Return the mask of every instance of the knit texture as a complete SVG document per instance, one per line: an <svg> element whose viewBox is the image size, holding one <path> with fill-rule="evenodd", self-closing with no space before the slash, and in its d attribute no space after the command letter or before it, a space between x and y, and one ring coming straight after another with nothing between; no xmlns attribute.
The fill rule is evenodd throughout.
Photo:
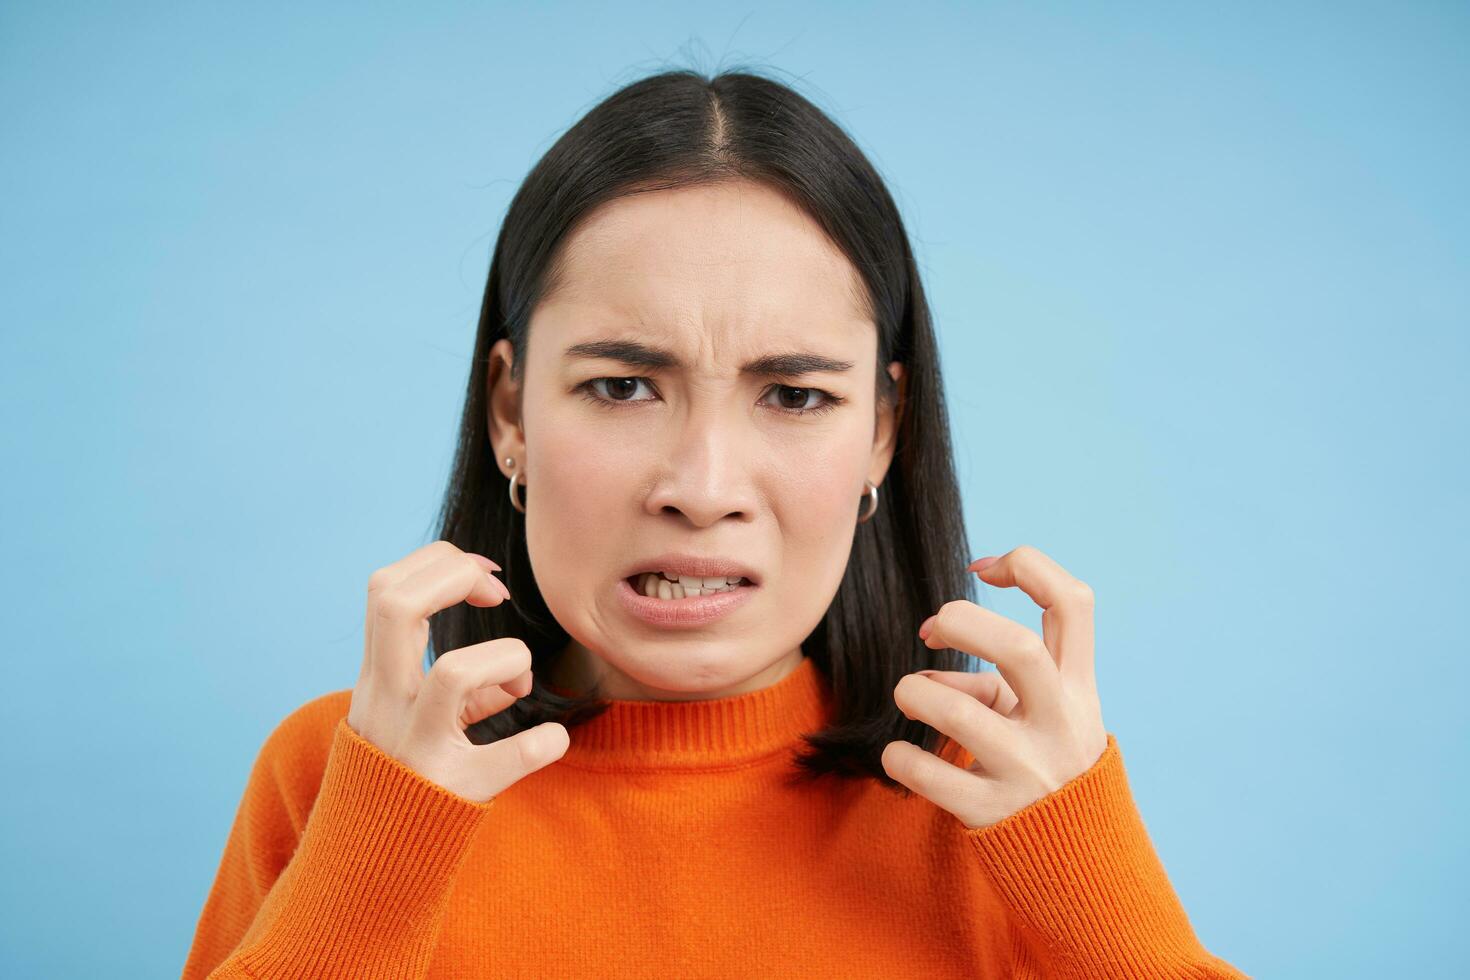
<svg viewBox="0 0 1470 980"><path fill-rule="evenodd" d="M253 767L196 929L182 978L727 978L1132 978L1194 980L1247 976L1201 946L1149 839L1130 792L1116 737L1086 773L992 826L972 830L917 793L905 798L873 780L795 782L792 754L832 716L832 691L813 661L805 659L795 671L766 689L715 700L671 702L616 701L606 713L573 729L568 754L483 804L467 800L419 775L360 736L345 722L352 691L331 692L292 711L267 738Z"/></svg>

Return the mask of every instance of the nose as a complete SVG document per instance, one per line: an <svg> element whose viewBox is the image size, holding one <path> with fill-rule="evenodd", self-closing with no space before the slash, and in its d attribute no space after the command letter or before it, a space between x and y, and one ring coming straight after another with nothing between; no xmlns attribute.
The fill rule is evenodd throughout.
<svg viewBox="0 0 1470 980"><path fill-rule="evenodd" d="M696 528L709 527L724 519L747 523L754 519L756 496L751 477L748 442L737 421L713 411L690 413L677 425L672 425L666 450L660 454L656 478L645 501L645 508L650 514L681 516Z"/></svg>

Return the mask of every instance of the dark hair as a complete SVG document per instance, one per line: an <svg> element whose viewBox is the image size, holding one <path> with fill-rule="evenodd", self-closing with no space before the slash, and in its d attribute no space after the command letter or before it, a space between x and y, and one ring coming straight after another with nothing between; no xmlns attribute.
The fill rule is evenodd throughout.
<svg viewBox="0 0 1470 980"><path fill-rule="evenodd" d="M521 513L513 508L487 432L488 352L498 339L509 337L515 350L512 377L523 371L531 311L556 278L561 246L579 219L604 202L633 192L743 179L780 190L824 229L860 274L877 331L877 396L880 406L898 403L899 390L885 366L896 359L906 368L894 456L872 519L859 524L854 500L854 540L849 563L826 614L801 647L833 689L835 713L831 726L805 737L808 748L797 755L798 777L870 777L907 794L881 767L885 744L903 738L931 751L951 741L926 724L903 717L891 694L901 676L925 668L971 670L967 653L928 650L916 634L921 621L952 598L975 598L961 498L956 480L937 349L926 300L901 216L876 170L850 138L812 102L785 85L747 70L707 75L683 68L635 80L599 103L562 135L532 169L511 201L491 258L457 447L445 500L438 516L439 538L498 561L513 599L492 608L456 604L431 616L431 656L497 637L520 637L532 651L534 686L530 694L466 730L470 740L482 745L553 719L572 728L607 709L597 693L567 698L540 683L569 636L552 617L532 576Z"/></svg>

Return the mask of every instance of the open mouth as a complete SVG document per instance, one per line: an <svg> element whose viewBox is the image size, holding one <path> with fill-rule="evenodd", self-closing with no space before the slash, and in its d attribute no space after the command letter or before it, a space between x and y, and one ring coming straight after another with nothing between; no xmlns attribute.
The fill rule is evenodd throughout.
<svg viewBox="0 0 1470 980"><path fill-rule="evenodd" d="M674 576L664 572L649 571L637 573L625 579L635 593L652 598L675 600L732 592L740 589L753 587L753 583L740 576L703 577L687 576Z"/></svg>

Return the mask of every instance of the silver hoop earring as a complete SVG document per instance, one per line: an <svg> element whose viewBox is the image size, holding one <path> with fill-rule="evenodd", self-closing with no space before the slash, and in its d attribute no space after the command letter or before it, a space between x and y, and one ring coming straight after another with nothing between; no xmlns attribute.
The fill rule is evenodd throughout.
<svg viewBox="0 0 1470 980"><path fill-rule="evenodd" d="M512 506L518 511L524 514L525 508L522 502L518 500L516 490L519 480L520 474L516 473L512 475L509 484L509 493Z"/></svg>
<svg viewBox="0 0 1470 980"><path fill-rule="evenodd" d="M876 512L878 504L878 488L869 481L865 480L867 500L871 501L863 515L859 517L857 523L864 523L871 519Z"/></svg>

